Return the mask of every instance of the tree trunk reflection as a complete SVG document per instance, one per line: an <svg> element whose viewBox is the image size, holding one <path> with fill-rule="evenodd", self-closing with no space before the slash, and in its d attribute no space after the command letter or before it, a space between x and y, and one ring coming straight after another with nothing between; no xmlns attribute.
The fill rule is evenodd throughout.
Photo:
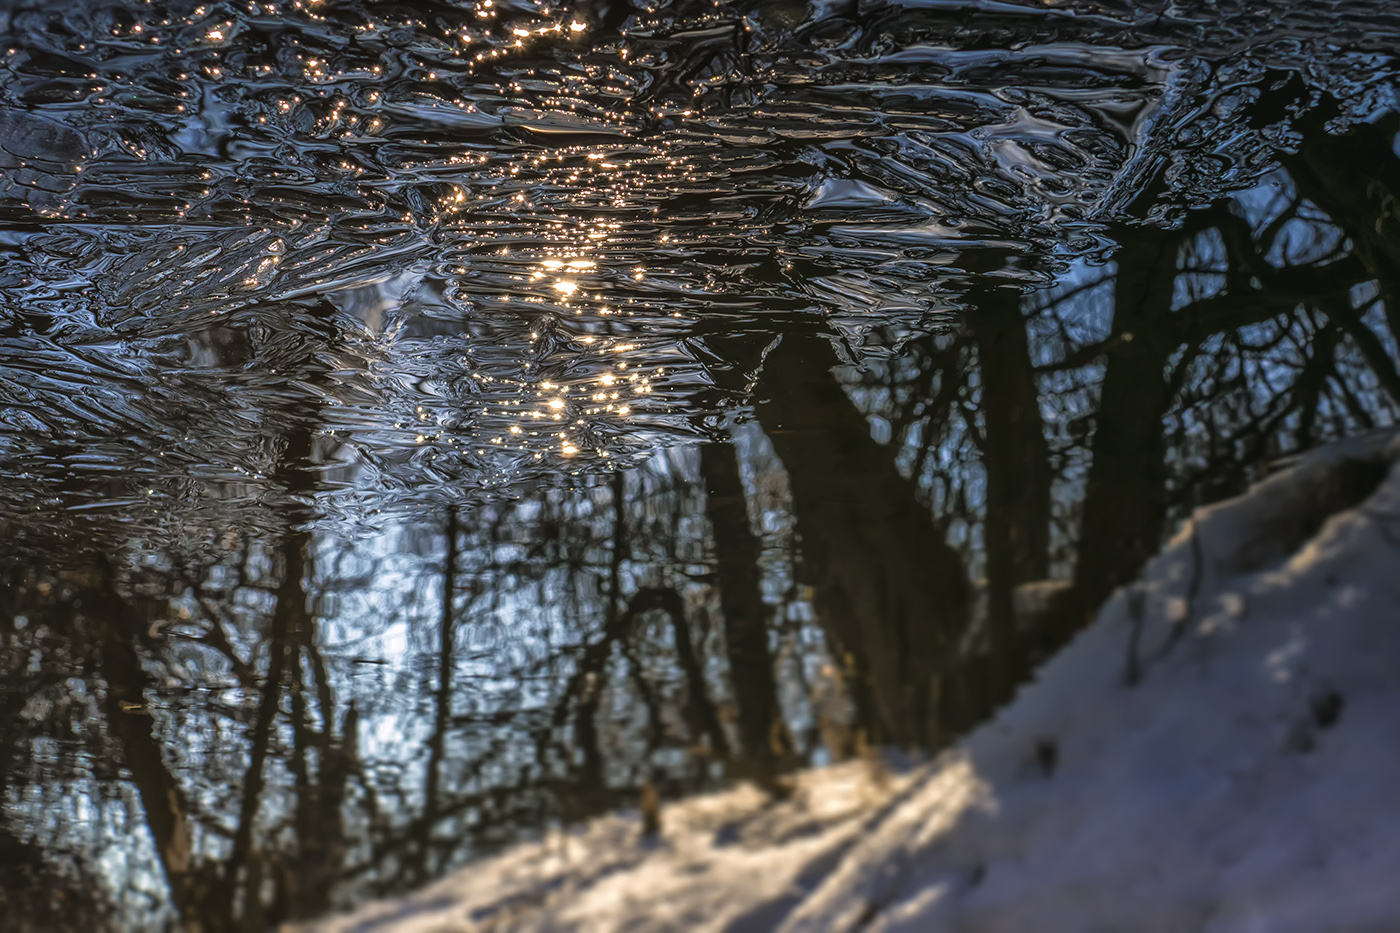
<svg viewBox="0 0 1400 933"><path fill-rule="evenodd" d="M813 588L813 602L836 647L849 658L858 690L869 695L873 740L911 747L939 741L949 712L940 702L941 675L949 663L968 612L969 588L961 557L942 537L916 495L914 484L895 468L892 451L873 441L868 423L830 374L834 361L829 343L821 337L790 335L768 356L759 389L758 418L788 473L802 556L802 572Z"/></svg>
<svg viewBox="0 0 1400 933"><path fill-rule="evenodd" d="M769 644L770 611L761 593L760 543L751 530L736 452L731 444L706 444L700 448L700 475L705 487L706 514L714 536L716 585L724 621L724 636L731 679L738 709L738 729L743 755L757 775L770 775L778 765L787 741L777 698L773 656Z"/></svg>

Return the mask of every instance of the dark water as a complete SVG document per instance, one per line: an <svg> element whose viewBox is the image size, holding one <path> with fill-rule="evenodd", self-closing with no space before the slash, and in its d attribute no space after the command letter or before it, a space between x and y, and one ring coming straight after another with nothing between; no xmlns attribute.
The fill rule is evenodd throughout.
<svg viewBox="0 0 1400 933"><path fill-rule="evenodd" d="M1281 459L1328 439L1394 423L1400 391L1400 164L1395 144L1400 13L1391 3L848 2L591 4L153 0L149 3L0 5L0 928L257 930L409 887L537 829L635 803L646 784L669 796L746 778L780 792L783 771L887 746L932 750L979 722L1199 505L1239 491Z"/></svg>

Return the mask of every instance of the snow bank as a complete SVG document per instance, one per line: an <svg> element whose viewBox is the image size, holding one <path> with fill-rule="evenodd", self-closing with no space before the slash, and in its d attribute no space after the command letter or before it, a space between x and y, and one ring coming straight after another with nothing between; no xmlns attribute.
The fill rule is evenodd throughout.
<svg viewBox="0 0 1400 933"><path fill-rule="evenodd" d="M1359 438L1312 454L1237 499L1201 510L1135 583L1113 596L1092 625L1054 659L1000 716L934 762L899 776L861 762L801 775L792 798L772 804L749 787L665 807L661 840L643 842L636 815L619 815L475 865L407 899L377 904L311 928L326 933L425 933L443 931L980 931L1134 931L1376 931L1400 929L1400 527L1400 438Z"/></svg>

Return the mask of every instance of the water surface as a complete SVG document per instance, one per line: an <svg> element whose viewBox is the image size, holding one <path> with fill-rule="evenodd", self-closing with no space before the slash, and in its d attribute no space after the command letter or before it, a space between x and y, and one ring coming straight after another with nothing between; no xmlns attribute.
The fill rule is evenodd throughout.
<svg viewBox="0 0 1400 933"><path fill-rule="evenodd" d="M7 929L259 930L421 883L511 840L621 806L747 779L780 793L783 772L884 747L926 754L984 720L1196 506L1236 493L1297 451L1396 420L1400 208L1395 89L1400 16L1388 3L805 2L596 2L145 2L4 5L0 13L0 851L0 920Z"/></svg>

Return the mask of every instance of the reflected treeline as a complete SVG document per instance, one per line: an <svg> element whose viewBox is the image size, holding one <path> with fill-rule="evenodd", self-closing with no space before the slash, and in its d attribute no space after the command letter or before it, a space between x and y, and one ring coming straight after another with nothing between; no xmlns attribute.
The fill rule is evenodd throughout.
<svg viewBox="0 0 1400 933"><path fill-rule="evenodd" d="M1239 491L1277 460L1332 437L1393 423L1400 382L1397 369L1400 169L1393 116L1330 134L1331 104L1278 75L1256 87L1249 119L1262 127L1290 119L1298 133L1263 183L1161 221L1165 163L1110 232L1111 262L1054 267L1054 284L1030 292L986 274L965 290L960 325L910 343L881 364L849 365L841 340L807 322L740 339L756 364L750 405L728 435L611 473L561 476L486 502L445 496L433 517L356 535L318 519L317 498L336 479L338 440L320 429L343 335L328 310L320 334L247 346L240 353L273 353L287 381L266 421L270 519L175 547L123 536L119 517L91 515L44 548L17 527L0 594L1 925L10 930L153 925L191 931L255 930L419 883L523 833L742 777L781 794L783 772L888 745L933 751L986 718L1045 656L1087 623L1108 592L1129 579L1189 508ZM1008 258L990 246L976 260L992 270Z"/></svg>
<svg viewBox="0 0 1400 933"><path fill-rule="evenodd" d="M828 631L850 652L874 690L915 689L938 709L939 728L911 734L912 719L879 723L883 737L929 742L979 719L1025 676L1026 670L1080 628L1114 588L1128 581L1191 507L1240 492L1275 461L1331 438L1394 423L1398 322L1393 313L1395 222L1387 206L1399 180L1394 115L1335 136L1323 130L1336 108L1326 98L1297 122L1301 141L1261 186L1188 211L1171 227L1130 219L1116 226L1112 264L1076 269L1053 288L1027 295L985 286L969 293L964 326L931 338L887 368L855 378L854 396L883 429L945 537L963 545L952 553L942 540L916 548L932 607L904 617L899 600L886 597L852 639L841 639L837 612L828 612ZM879 637L901 647L928 643L894 633L899 620L922 631L928 620L951 620L944 644L960 648L923 655L942 660L944 669L891 682ZM1280 122L1302 88L1276 78L1261 90L1252 118L1261 123ZM916 513L909 485L882 478L873 484L882 515ZM758 415L781 449L784 424L820 423L797 412L778 417L776 400ZM875 447L857 423L828 445L852 466L852 450ZM809 363L803 397L826 409L817 363ZM981 594L976 613L965 615L968 572L977 574ZM867 586L892 562L872 556L858 578ZM852 492L830 489L816 495L846 504L857 501ZM1133 207L1145 216L1158 192L1149 186ZM814 452L795 449L783 459L790 469ZM793 360L822 355L808 348L792 351ZM889 635L872 634L876 619L886 619Z"/></svg>

